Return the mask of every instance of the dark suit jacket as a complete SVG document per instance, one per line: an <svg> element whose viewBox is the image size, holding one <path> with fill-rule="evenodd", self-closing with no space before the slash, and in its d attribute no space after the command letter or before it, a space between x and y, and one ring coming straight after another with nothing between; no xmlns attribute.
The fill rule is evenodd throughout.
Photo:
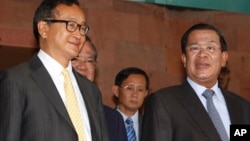
<svg viewBox="0 0 250 141"><path fill-rule="evenodd" d="M63 102L50 76L38 57L35 55L30 61L19 65L5 71L1 78L0 83L0 140L3 141L72 141L77 141L77 134L72 124ZM96 85L92 83L84 77L74 71L75 76L84 99L90 122L92 138L93 141L108 141L108 136L100 92Z"/></svg>
<svg viewBox="0 0 250 141"><path fill-rule="evenodd" d="M143 125L142 141L220 141L220 138L217 132L204 107L200 101L198 97L186 80L182 85L178 86L174 86L162 89L152 94L146 104ZM228 108L231 124L250 124L250 103L233 93L226 91L222 90Z"/></svg>
<svg viewBox="0 0 250 141"><path fill-rule="evenodd" d="M119 112L114 109L111 108L105 105L104 106L104 110L106 117L107 124L108 128L109 136L110 141L128 141L127 138L126 130L125 127L123 119Z"/></svg>
<svg viewBox="0 0 250 141"><path fill-rule="evenodd" d="M142 132L142 128L143 120L143 116L140 112L139 114L139 140L141 140Z"/></svg>
<svg viewBox="0 0 250 141"><path fill-rule="evenodd" d="M139 117L138 121L139 123L138 127L139 129L138 133L139 131L139 136L138 134L139 138L139 140L141 140L142 126L143 120L143 116L139 111L138 119ZM126 131L125 121L123 121L125 128L125 133ZM124 120L123 117L122 120ZM115 110L117 111L116 108ZM119 111L118 113L120 114ZM126 134L126 136L127 136L127 135Z"/></svg>

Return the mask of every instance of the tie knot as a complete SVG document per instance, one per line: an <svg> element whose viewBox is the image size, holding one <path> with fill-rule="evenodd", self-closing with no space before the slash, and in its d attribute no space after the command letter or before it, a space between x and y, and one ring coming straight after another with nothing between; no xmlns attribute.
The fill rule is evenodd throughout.
<svg viewBox="0 0 250 141"><path fill-rule="evenodd" d="M67 69L65 67L62 71L62 75L65 77L68 77L69 75L69 73Z"/></svg>
<svg viewBox="0 0 250 141"><path fill-rule="evenodd" d="M129 125L133 124L133 122L132 117L131 119L130 117L126 119L126 123Z"/></svg>
<svg viewBox="0 0 250 141"><path fill-rule="evenodd" d="M211 99L214 94L214 91L210 89L206 89L204 93L202 95L207 99Z"/></svg>

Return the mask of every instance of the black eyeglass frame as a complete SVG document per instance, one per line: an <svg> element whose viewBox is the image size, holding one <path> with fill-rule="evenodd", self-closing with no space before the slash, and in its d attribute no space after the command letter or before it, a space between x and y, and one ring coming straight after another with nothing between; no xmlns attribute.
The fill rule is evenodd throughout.
<svg viewBox="0 0 250 141"><path fill-rule="evenodd" d="M47 22L54 23L65 23L66 25L66 30L70 32L75 32L77 28L77 26L79 30L81 35L84 36L86 36L89 30L89 26L87 25L83 25L79 24L74 21L67 20L63 20L47 19L42 20ZM71 23L75 25L74 28L69 28L71 27L67 25L71 25L68 23ZM71 29L73 30L70 30Z"/></svg>

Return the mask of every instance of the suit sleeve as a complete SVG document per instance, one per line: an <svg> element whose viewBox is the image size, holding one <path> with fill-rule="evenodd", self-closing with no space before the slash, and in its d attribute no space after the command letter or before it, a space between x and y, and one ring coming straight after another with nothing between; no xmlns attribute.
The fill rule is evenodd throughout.
<svg viewBox="0 0 250 141"><path fill-rule="evenodd" d="M100 119L101 135L101 140L104 141L109 141L109 137L107 127L106 119L103 107L102 97L101 96L101 92L100 92L98 87L95 88L98 90L98 108L99 112L98 114L100 115Z"/></svg>
<svg viewBox="0 0 250 141"><path fill-rule="evenodd" d="M21 95L20 91L21 89L18 85L18 81L13 78L5 72L2 72L0 78L0 127L0 140L3 141L11 140L12 141L18 141L20 140L21 128L22 116L23 98Z"/></svg>

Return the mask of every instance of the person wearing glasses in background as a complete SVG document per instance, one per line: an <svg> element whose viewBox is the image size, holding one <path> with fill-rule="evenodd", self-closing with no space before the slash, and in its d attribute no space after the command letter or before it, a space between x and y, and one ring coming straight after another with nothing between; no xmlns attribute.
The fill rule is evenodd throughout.
<svg viewBox="0 0 250 141"><path fill-rule="evenodd" d="M77 57L73 58L72 61L72 65L76 71L90 80L90 81L95 82L96 71L97 57L98 57L97 50L95 46L92 42L89 36L86 36L86 39L84 44Z"/></svg>
<svg viewBox="0 0 250 141"><path fill-rule="evenodd" d="M1 76L0 85L0 140L3 141L109 141L104 113L102 105L102 101L100 92L97 86L81 75L72 69L71 60L77 56L82 47L89 28L86 22L84 13L77 0L44 0L36 10L33 21L33 31L40 48L39 52L28 61L4 71Z"/></svg>
<svg viewBox="0 0 250 141"><path fill-rule="evenodd" d="M145 71L139 68L135 67L129 67L121 70L116 76L114 85L112 87L112 91L113 93L117 99L117 111L119 111L123 117L127 133L128 141L140 141L142 122L142 115L143 114L139 113L139 109L141 108L148 93L149 87L149 78Z"/></svg>
<svg viewBox="0 0 250 141"><path fill-rule="evenodd" d="M79 54L76 58L72 59L72 64L73 68L83 76L89 79L90 81L95 82L96 74L96 69L97 59L98 55L97 50L95 46L92 42L88 35L87 37L86 35L86 40ZM109 107L105 105L103 105L106 118L109 136L109 141L127 141L127 139L125 127L122 116L116 110Z"/></svg>
<svg viewBox="0 0 250 141"><path fill-rule="evenodd" d="M218 82L218 76L222 67L225 66L228 58L228 54L226 42L222 34L218 29L211 25L202 23L194 25L187 30L182 37L181 42L181 46L182 52L181 59L185 68L186 68L187 78L182 84L163 88L150 95L150 96L145 106L142 139L144 141L229 141L230 125L237 124L250 124L250 103L244 99L237 95L224 89L219 87Z"/></svg>

